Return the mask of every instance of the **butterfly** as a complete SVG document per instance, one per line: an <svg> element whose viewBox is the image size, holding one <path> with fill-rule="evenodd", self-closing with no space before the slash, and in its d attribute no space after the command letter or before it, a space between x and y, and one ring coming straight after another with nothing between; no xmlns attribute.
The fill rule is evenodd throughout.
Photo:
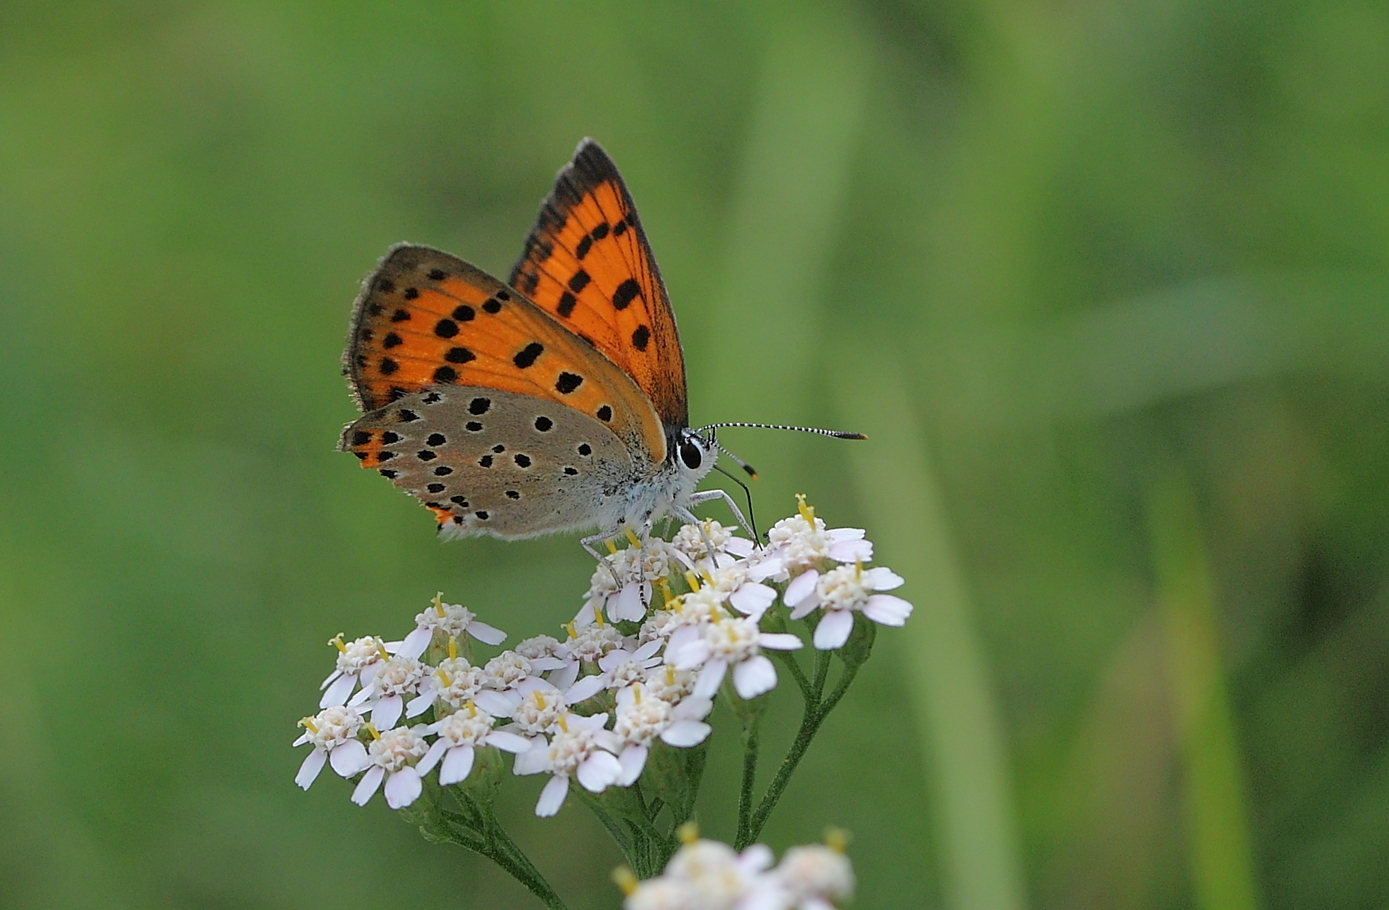
<svg viewBox="0 0 1389 910"><path fill-rule="evenodd" d="M690 429L684 361L672 307L630 194L611 159L597 143L586 138L559 174L506 284L461 259L429 247L404 244L393 247L364 281L354 306L342 368L363 415L344 429L339 445L431 509L443 538L482 535L514 539L597 527L584 547L636 526L644 533L667 512L694 524L692 505L722 498L746 528L736 503L722 490L696 491L696 486L714 467L720 448L713 433L722 424ZM813 431L851 439L859 434Z"/></svg>

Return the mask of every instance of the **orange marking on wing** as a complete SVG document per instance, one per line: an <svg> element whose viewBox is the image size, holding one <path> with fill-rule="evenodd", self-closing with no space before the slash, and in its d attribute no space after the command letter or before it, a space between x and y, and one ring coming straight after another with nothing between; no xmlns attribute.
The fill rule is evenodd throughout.
<svg viewBox="0 0 1389 910"><path fill-rule="evenodd" d="M521 294L456 257L424 247L400 246L391 251L365 283L354 313L344 365L363 411L375 410L404 395L436 386L465 385L486 387L551 400L600 420L635 447L644 448L657 463L665 459L665 436L659 416L634 380L606 357Z"/></svg>
<svg viewBox="0 0 1389 910"><path fill-rule="evenodd" d="M540 306L590 342L628 374L647 395L666 426L686 427L688 418L683 357L669 300L631 197L610 158L595 142L584 140L571 162L557 177L555 188L544 203L521 258L512 269L511 282Z"/></svg>
<svg viewBox="0 0 1389 910"><path fill-rule="evenodd" d="M449 509L438 506L427 505L426 507L435 514L437 522L441 528L446 525L454 523L454 514Z"/></svg>

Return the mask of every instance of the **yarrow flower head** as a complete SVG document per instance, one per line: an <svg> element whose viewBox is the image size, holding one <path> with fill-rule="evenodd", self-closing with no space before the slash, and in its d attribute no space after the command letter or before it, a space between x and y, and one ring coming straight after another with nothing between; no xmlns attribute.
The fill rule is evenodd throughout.
<svg viewBox="0 0 1389 910"><path fill-rule="evenodd" d="M882 625L901 626L912 613L912 605L898 596L876 593L900 587L905 581L885 566L865 570L859 562L851 566L843 565L829 570L822 575L816 569L809 569L790 582L784 597L785 603L792 608L790 619L801 619L818 607L824 612L816 628L813 641L816 649L833 650L843 646L852 631L855 613L861 613L869 619Z"/></svg>
<svg viewBox="0 0 1389 910"><path fill-rule="evenodd" d="M427 752L429 747L423 735L424 729L420 727L398 727L377 735L368 747L370 765L352 795L352 801L358 805L365 805L384 782L387 803L393 810L407 806L418 798L422 789L420 775L415 765Z"/></svg>
<svg viewBox="0 0 1389 910"><path fill-rule="evenodd" d="M410 815L432 838L475 846L495 836L492 796L501 785L508 753L514 775L546 775L533 811L544 818L560 812L573 788L611 824L658 851L640 854L648 880L628 887L627 910L828 910L851 897L854 877L840 845L793 848L775 867L770 849L755 845L740 850L689 835L657 876L676 827L695 807L707 743L717 734L713 699L724 698L748 736L766 709L765 695L779 683L779 661L810 704L826 705L828 679L840 694L867 655L877 626L902 626L913 607L894 592L904 581L889 569L871 564L873 546L857 528L828 528L802 497L796 514L773 525L765 547L710 519L679 528L670 541L631 535L596 567L577 616L559 636L535 635L499 652L507 634L481 621L473 611L436 595L399 642L372 636L331 639L337 655L315 715L304 718L295 745L310 746L294 780L307 789L326 767L356 783L351 799L362 806L381 790L389 807L402 810L420 800L430 808ZM740 827L749 842L786 785L779 775L754 815L751 800L740 802ZM811 738L797 738L782 765L794 768ZM796 652L810 643L819 651L813 672ZM825 673L834 654L842 661L837 675Z"/></svg>
<svg viewBox="0 0 1389 910"><path fill-rule="evenodd" d="M654 583L669 573L672 561L680 558L681 554L664 541L655 538L644 542L631 535L632 547L614 550L595 568L584 607L576 620L582 625L592 623L599 612L605 613L610 621L641 620L651 599Z"/></svg>
<svg viewBox="0 0 1389 910"><path fill-rule="evenodd" d="M528 751L532 742L516 734L492 729L496 718L470 704L426 728L428 732L438 737L418 765L417 772L426 776L440 761L439 782L442 786L464 781L472 771L476 750L487 744L514 754Z"/></svg>
<svg viewBox="0 0 1389 910"><path fill-rule="evenodd" d="M365 721L356 710L343 706L332 706L299 722L306 729L293 745L312 744L313 748L302 764L294 782L306 790L317 777L326 762L330 762L335 772L344 777L350 777L364 770L369 763L367 751L362 742L356 738Z"/></svg>
<svg viewBox="0 0 1389 910"><path fill-rule="evenodd" d="M414 658L400 655L394 655L378 665L371 681L350 700L349 705L365 705L365 711L371 714L373 722L378 728L392 728L403 712L406 698L417 694L419 685L426 672L426 666Z"/></svg>
<svg viewBox="0 0 1389 910"><path fill-rule="evenodd" d="M344 644L341 633L328 642L340 651L336 660L334 670L324 681L321 687L324 691L319 704L321 708L345 704L359 683L365 685L369 683L380 663L390 658L383 641L374 636L366 636Z"/></svg>
<svg viewBox="0 0 1389 910"><path fill-rule="evenodd" d="M599 793L618 780L622 772L622 767L615 753L621 745L615 734L605 728L608 714L599 714L586 717L575 714L564 714L555 724L556 730L548 745L537 742L517 757L514 768L517 775L549 773L552 777L543 789L535 811L538 816L547 817L556 814L564 803L571 779L575 779L590 792Z"/></svg>
<svg viewBox="0 0 1389 910"><path fill-rule="evenodd" d="M848 563L871 561L873 552L872 543L866 540L863 529L848 528L828 529L824 521L815 516L813 507L807 504L804 496L798 496L798 514L779 521L768 532L769 546L753 575L765 579L783 580L825 562Z"/></svg>
<svg viewBox="0 0 1389 910"><path fill-rule="evenodd" d="M697 524L683 525L671 539L671 546L678 552L684 555L692 568L698 560L716 559L721 555L728 555L742 559L751 555L755 549L753 542L745 538L735 536L732 530L713 519L706 519Z"/></svg>
<svg viewBox="0 0 1389 910"><path fill-rule="evenodd" d="M700 674L694 690L695 697L712 697L717 691L727 671L732 667L735 691L744 699L754 698L771 690L777 683L776 667L761 653L764 648L776 650L794 650L803 647L801 639L792 633L762 633L756 623L750 618L720 618L699 627L687 627L688 634L672 636L669 656L680 671L699 668Z"/></svg>
<svg viewBox="0 0 1389 910"><path fill-rule="evenodd" d="M788 849L781 863L774 867L772 850L757 843L740 853L720 842L698 838L693 826L685 825L680 833L685 844L674 854L661 875L639 882L624 868L614 876L626 894L623 910L794 910L832 910L852 898L854 886L853 870L841 846L810 845Z"/></svg>
<svg viewBox="0 0 1389 910"><path fill-rule="evenodd" d="M496 628L476 620L474 613L461 605L444 603L440 591L433 600L431 606L416 616L416 629L402 641L396 653L411 657L420 657L434 639L441 637L445 639L460 640L469 635L486 644L497 645L505 640L506 634Z"/></svg>

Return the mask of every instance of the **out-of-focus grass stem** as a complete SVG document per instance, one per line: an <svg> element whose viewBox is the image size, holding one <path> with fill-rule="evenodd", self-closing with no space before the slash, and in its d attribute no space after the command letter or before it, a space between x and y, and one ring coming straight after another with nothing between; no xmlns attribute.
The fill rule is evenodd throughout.
<svg viewBox="0 0 1389 910"><path fill-rule="evenodd" d="M1221 660L1212 580L1193 492L1186 478L1173 473L1150 490L1149 517L1158 604L1165 622L1170 680L1183 772L1183 799L1187 828L1188 867L1197 907L1224 910L1255 910L1259 906L1245 800L1242 761Z"/></svg>
<svg viewBox="0 0 1389 910"><path fill-rule="evenodd" d="M841 413L869 435L868 442L853 444L851 462L864 511L883 562L900 567L915 583L904 593L917 607L906 627L908 687L934 796L946 906L960 910L1009 910L1026 906L1009 770L999 706L992 691L985 649L976 630L965 571L959 560L929 448L899 366L881 360L874 371L841 370L836 378Z"/></svg>

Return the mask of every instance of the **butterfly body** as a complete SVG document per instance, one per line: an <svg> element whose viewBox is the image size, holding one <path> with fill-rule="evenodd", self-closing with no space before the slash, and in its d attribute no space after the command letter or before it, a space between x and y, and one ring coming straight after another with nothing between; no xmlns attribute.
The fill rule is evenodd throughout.
<svg viewBox="0 0 1389 910"><path fill-rule="evenodd" d="M406 243L393 248L365 281L355 306L343 365L363 415L345 428L339 445L432 509L444 537L484 534L511 539L592 527L607 535L629 526L645 527L667 511L690 521L689 505L724 493L696 493L695 486L714 466L717 448L688 427L684 366L673 312L629 195L609 158L588 139L559 177L507 285L450 254Z"/></svg>

